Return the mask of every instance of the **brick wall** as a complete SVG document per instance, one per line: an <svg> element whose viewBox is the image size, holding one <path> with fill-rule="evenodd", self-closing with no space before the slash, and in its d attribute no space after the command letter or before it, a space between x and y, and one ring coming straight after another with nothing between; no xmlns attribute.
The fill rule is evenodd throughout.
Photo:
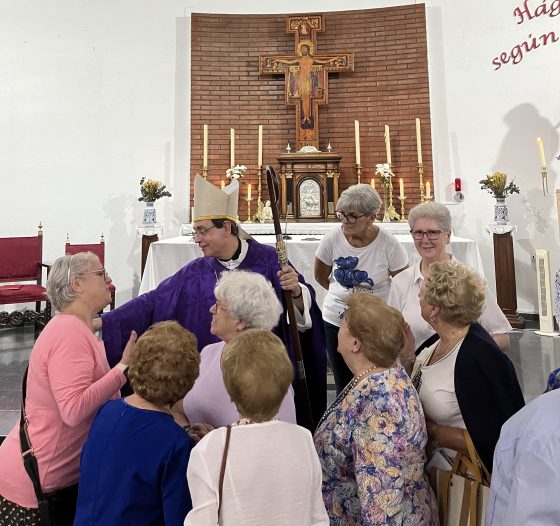
<svg viewBox="0 0 560 526"><path fill-rule="evenodd" d="M320 149L325 151L329 141L335 153L342 154L340 186L341 190L357 182L355 170L354 119L360 120L362 169L362 182L369 182L374 173L376 163L386 162L384 135L384 125L390 125L393 171L405 180L406 209L419 202L415 118L421 118L424 181L432 181L431 135L425 13L425 5L418 4L390 8L324 13L325 31L317 36L317 53L355 52L355 72L329 74L329 104L319 108ZM232 15L192 14L192 81L191 176L202 171L203 143L203 124L209 124L209 180L219 185L229 165L229 129L236 128L236 162L250 168L243 182L252 184L256 196L257 168L258 124L264 125L263 163L278 166L276 156L284 151L288 142L293 146L295 141L294 107L285 105L284 76L259 75L258 54L294 54L294 35L285 32L285 15ZM240 199L240 219L246 219L247 204ZM398 181L394 181L394 191L398 194ZM247 188L242 184L242 197Z"/></svg>

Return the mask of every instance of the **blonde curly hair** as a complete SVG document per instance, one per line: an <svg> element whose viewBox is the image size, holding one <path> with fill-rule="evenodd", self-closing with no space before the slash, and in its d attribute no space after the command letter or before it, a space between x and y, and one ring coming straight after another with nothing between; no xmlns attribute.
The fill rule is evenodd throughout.
<svg viewBox="0 0 560 526"><path fill-rule="evenodd" d="M130 359L128 376L132 387L135 393L144 399L156 405L171 405L183 398L192 387L199 373L200 355L197 348L197 340L194 335L174 321L165 321L153 325L139 338Z"/></svg>
<svg viewBox="0 0 560 526"><path fill-rule="evenodd" d="M422 288L425 302L432 306L440 308L441 318L446 322L458 325L468 325L478 320L484 308L486 295L486 284L479 274L466 265L451 261L433 263L430 268L430 275L425 280Z"/></svg>

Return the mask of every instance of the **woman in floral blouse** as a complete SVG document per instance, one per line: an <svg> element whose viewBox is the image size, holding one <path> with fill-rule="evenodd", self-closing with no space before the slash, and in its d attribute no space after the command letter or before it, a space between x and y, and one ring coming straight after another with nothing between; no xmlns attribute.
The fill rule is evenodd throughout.
<svg viewBox="0 0 560 526"><path fill-rule="evenodd" d="M423 412L417 393L404 369L395 360L404 343L404 321L402 315L375 296L367 293L359 293L351 296L338 336L338 350L353 373L354 377L323 416L315 433L314 441L321 461L323 476L323 499L332 525L340 526L359 525L438 525L437 502L424 472L425 454L427 435Z"/></svg>

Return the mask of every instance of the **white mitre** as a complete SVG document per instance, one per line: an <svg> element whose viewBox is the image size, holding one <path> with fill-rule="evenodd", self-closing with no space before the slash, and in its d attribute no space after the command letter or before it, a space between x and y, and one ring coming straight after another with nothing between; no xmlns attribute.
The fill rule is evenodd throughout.
<svg viewBox="0 0 560 526"><path fill-rule="evenodd" d="M218 219L227 219L238 224L238 210L239 184L237 180L232 180L230 184L221 189L214 185L198 174L196 174L194 184L194 201L192 222L205 220ZM242 240L251 238L243 229L239 228L239 236Z"/></svg>

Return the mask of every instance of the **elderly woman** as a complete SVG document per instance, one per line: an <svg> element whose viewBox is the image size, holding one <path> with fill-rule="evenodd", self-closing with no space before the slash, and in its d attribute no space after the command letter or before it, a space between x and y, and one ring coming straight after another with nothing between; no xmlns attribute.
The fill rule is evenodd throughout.
<svg viewBox="0 0 560 526"><path fill-rule="evenodd" d="M81 450L96 411L105 401L119 396L119 388L127 381L124 375L136 337L132 334L121 360L114 368L110 369L106 359L103 343L96 338L92 330L92 318L111 301L110 278L95 254L87 252L58 258L52 266L47 284L47 293L55 309L59 312L47 325L37 340L31 354L27 378L27 394L25 402L28 435L38 466L41 489L44 494L65 489L66 503L61 524L73 524ZM11 431L0 448L0 523L4 525L35 525L39 522L38 499L22 460L18 423Z"/></svg>
<svg viewBox="0 0 560 526"><path fill-rule="evenodd" d="M412 374L413 382L418 390L426 417L429 435L435 455L432 465L444 468L456 451L466 451L463 430L468 431L483 463L491 472L494 449L503 423L524 405L523 395L511 361L497 346L486 330L475 321L480 317L485 299L485 283L475 271L464 265L448 261L432 263L429 277L424 280L420 293L420 306L422 317L439 334L439 341L423 350L416 359L413 351L401 356L401 361Z"/></svg>
<svg viewBox="0 0 560 526"><path fill-rule="evenodd" d="M408 264L408 257L405 249L392 234L381 229L373 223L381 205L379 194L370 185L358 184L350 187L342 193L337 203L336 213L342 224L340 228L335 228L324 237L316 253L314 272L316 281L328 291L322 310L325 329L327 350L338 394L352 378L352 374L337 351L337 336L341 321L349 297L355 290L366 290L386 301L391 287L391 278L406 268Z"/></svg>
<svg viewBox="0 0 560 526"><path fill-rule="evenodd" d="M206 346L201 352L200 375L193 388L181 402L175 405L174 410L182 412L192 425L191 436L196 439L203 435L211 429L228 425L239 418L235 404L231 401L223 383L220 362L225 344L243 330L254 328L271 331L277 324L282 311L282 307L270 282L259 274L247 271L238 270L223 273L217 283L214 291L216 302L211 308L212 318L210 332L223 341ZM285 421L295 423L296 419L293 389L289 388L280 407L279 418Z"/></svg>
<svg viewBox="0 0 560 526"><path fill-rule="evenodd" d="M148 525L182 526L186 515L191 508L190 495L185 475L191 448L190 438L183 428L174 421L170 411L171 405L184 396L192 386L198 374L200 358L195 337L174 320L155 324L139 338L129 367L128 374L134 394L123 399L113 400L102 406L94 420L87 440L83 448L80 470L80 484L76 517L74 526L93 525L115 526L129 524L139 526Z"/></svg>
<svg viewBox="0 0 560 526"><path fill-rule="evenodd" d="M329 524L321 494L321 471L310 432L302 427L278 420L278 412L292 382L293 368L281 339L268 331L251 329L241 333L224 346L221 362L223 380L227 392L237 409L239 416L231 426L214 430L204 437L192 451L187 471L187 476L194 507L185 520L185 526L219 524L223 526L284 526L288 525L325 526Z"/></svg>
<svg viewBox="0 0 560 526"><path fill-rule="evenodd" d="M423 281L429 277L432 263L453 260L452 256L446 252L446 248L450 241L451 231L451 216L447 207L442 204L433 202L427 202L413 208L409 214L409 223L416 248L421 257L419 263L396 276L393 280L387 303L400 311L409 325L415 340L414 345L416 349L435 334L432 328L422 319L418 297ZM479 322L494 339L501 349L506 351L509 346L509 337L508 333L511 329L509 322L486 286L486 302L480 316Z"/></svg>
<svg viewBox="0 0 560 526"><path fill-rule="evenodd" d="M438 525L438 516L436 500L424 472L425 448L428 439L422 409L418 395L408 375L396 359L404 341L404 321L402 315L373 294L361 293L350 297L338 336L338 350L354 376L324 415L315 433L315 443L321 462L323 474L323 495L331 525Z"/></svg>

